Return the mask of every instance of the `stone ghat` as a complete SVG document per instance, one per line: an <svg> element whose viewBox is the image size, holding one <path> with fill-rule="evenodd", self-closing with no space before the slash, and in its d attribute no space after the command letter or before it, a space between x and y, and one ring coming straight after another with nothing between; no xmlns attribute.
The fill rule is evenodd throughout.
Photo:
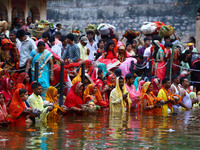
<svg viewBox="0 0 200 150"><path fill-rule="evenodd" d="M98 23L101 19L117 27L117 34L122 35L126 29L130 29L139 30L143 22L147 21L151 22L152 21L161 21L166 23L164 24L170 25L174 27L178 36L184 41L187 41L189 36L195 36L195 28L196 30L195 18L191 18L180 14L176 12L176 7L174 4L177 0L146 0L142 1L132 0L122 1L118 0L114 1L102 0L101 1L97 0L71 0L67 1L63 1L57 2L52 1L47 3L47 17L49 21L55 22L59 22L63 24L66 28L66 33L70 31L72 23L76 27L78 27L83 30L90 23Z"/></svg>

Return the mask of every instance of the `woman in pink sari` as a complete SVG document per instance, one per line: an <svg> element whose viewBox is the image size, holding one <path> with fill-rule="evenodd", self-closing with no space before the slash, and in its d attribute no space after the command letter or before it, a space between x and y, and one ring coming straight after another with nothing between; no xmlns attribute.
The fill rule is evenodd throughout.
<svg viewBox="0 0 200 150"><path fill-rule="evenodd" d="M5 101L5 96L4 95L1 91L0 94L0 124L2 124L6 122L6 118L8 114L7 113L7 109L4 99Z"/></svg>

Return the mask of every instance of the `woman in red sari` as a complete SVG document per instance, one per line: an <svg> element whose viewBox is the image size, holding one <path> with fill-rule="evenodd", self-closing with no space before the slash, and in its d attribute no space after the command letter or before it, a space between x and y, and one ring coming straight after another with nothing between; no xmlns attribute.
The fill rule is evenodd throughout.
<svg viewBox="0 0 200 150"><path fill-rule="evenodd" d="M26 89L28 92L29 82L30 80L29 75L25 72L21 73L18 77L17 82L16 89Z"/></svg>
<svg viewBox="0 0 200 150"><path fill-rule="evenodd" d="M113 64L117 65L121 63L118 61L116 52L114 51L115 45L115 43L111 40L109 41L108 42L105 48L105 51L103 51L102 57L101 57L97 60L101 63L104 63L106 65L112 65L110 64L114 65Z"/></svg>
<svg viewBox="0 0 200 150"><path fill-rule="evenodd" d="M70 109L71 110L75 112L82 112L83 110L81 106L82 105L84 104L82 98L81 99L82 95L83 85L81 82L76 82L71 88L66 98L64 105Z"/></svg>
<svg viewBox="0 0 200 150"><path fill-rule="evenodd" d="M160 89L161 89L161 85L160 80L161 79L155 78L154 79L153 78L151 82L153 86L153 93L156 97L157 96Z"/></svg>
<svg viewBox="0 0 200 150"><path fill-rule="evenodd" d="M85 68L87 72L86 73L90 75L90 77L93 69L93 66L92 61L88 59L89 60L85 60Z"/></svg>
<svg viewBox="0 0 200 150"><path fill-rule="evenodd" d="M14 81L12 81L8 78L4 78L1 82L1 87L2 85L1 90L1 92L4 94L5 98L5 102L7 106L8 107L12 98L12 85L13 87L12 82Z"/></svg>
<svg viewBox="0 0 200 150"><path fill-rule="evenodd" d="M23 89L18 89L14 92L13 97L8 110L9 114L13 120L15 124L16 122L18 126L19 125L25 125L26 121L31 120L29 119L27 120L26 117L32 113L32 109L26 107L25 103L23 102L26 101L28 98L28 94L27 90Z"/></svg>

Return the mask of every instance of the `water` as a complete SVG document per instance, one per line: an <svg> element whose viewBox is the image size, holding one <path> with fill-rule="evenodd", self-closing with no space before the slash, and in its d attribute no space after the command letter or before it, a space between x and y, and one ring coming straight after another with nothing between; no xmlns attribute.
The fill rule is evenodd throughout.
<svg viewBox="0 0 200 150"><path fill-rule="evenodd" d="M165 149L170 149L174 150L179 149L183 150L192 149L200 149L200 116L200 110L195 110L187 112L183 112L165 117L160 117L142 116L135 114L120 116L109 116L109 111L105 110L94 115L80 116L64 116L60 122L48 123L48 125L37 124L26 127L0 127L0 149L71 149L120 149Z"/></svg>

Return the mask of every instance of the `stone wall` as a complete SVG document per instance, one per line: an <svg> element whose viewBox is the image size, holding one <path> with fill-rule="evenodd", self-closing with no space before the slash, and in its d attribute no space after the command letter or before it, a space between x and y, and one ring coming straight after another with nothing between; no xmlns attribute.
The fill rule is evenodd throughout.
<svg viewBox="0 0 200 150"><path fill-rule="evenodd" d="M78 27L83 30L90 22L95 24L102 20L113 25L117 27L117 31L121 36L126 29L130 29L139 30L143 22L148 21L161 21L168 25L170 25L174 27L178 36L179 36L185 40L190 36L195 36L195 29L196 31L195 24L196 20L193 18L179 14L176 10L177 10L177 6L175 6L175 2L178 0L117 0L67 0L63 1L47 1L47 17L49 21L62 23L66 28L66 32L70 32L71 26Z"/></svg>

